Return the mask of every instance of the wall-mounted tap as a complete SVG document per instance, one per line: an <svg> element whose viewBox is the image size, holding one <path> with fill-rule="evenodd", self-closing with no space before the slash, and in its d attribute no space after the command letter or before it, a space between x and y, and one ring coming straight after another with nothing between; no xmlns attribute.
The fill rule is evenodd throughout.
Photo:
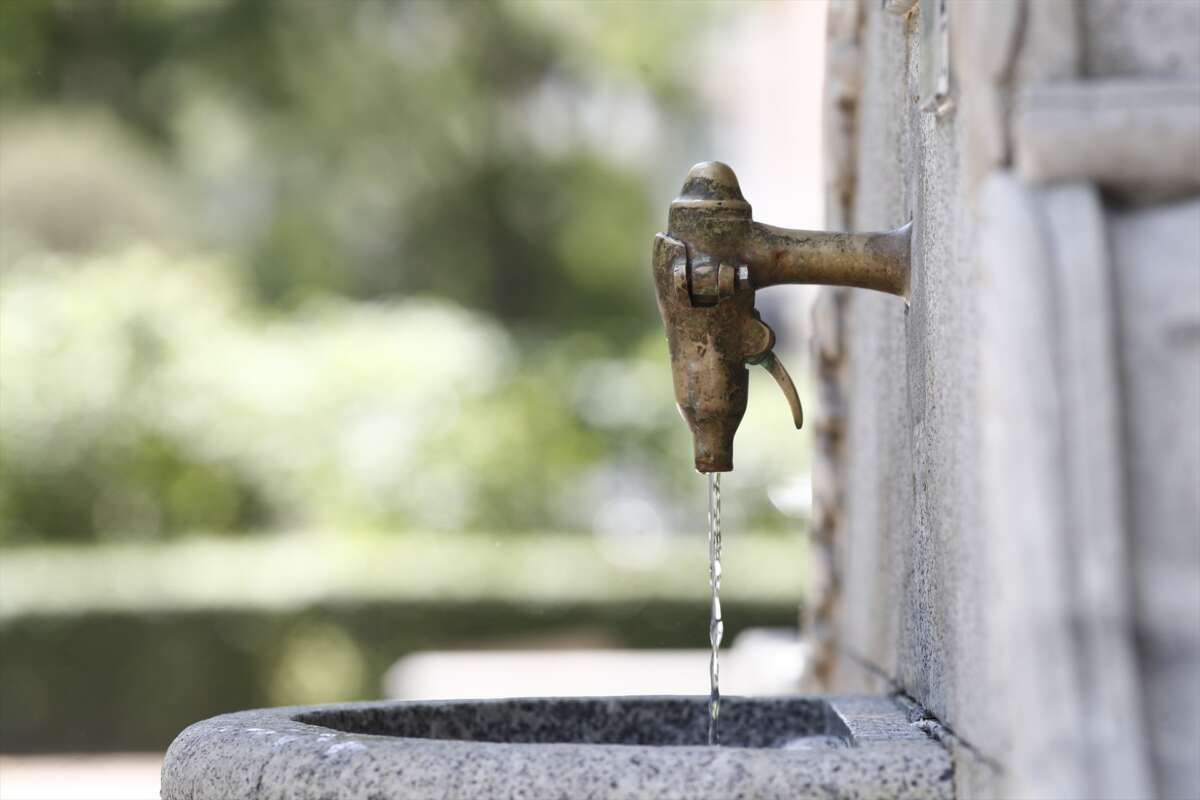
<svg viewBox="0 0 1200 800"><path fill-rule="evenodd" d="M771 373L787 397L797 429L803 422L801 403L791 379L773 351L775 335L754 309L755 290L779 284L820 284L868 288L905 297L908 290L911 223L890 232L857 234L803 231L778 228L755 222L732 169L721 162L705 162L692 167L679 195L670 206L667 234L657 234L654 245L653 268L658 304L667 334L676 400L693 435L695 467L702 473L731 471L734 436L746 409L748 390L748 364L761 364Z"/></svg>

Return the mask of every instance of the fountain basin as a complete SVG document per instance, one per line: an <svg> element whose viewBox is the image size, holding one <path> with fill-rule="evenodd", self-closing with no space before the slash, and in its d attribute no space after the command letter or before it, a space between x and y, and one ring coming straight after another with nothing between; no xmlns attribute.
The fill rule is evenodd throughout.
<svg viewBox="0 0 1200 800"><path fill-rule="evenodd" d="M558 798L606 800L656 798L950 798L953 794L951 760L945 748L909 722L902 706L885 696L725 698L721 711L721 747L707 747L707 697L560 698L431 702L378 702L270 709L227 714L192 725L178 736L167 753L162 772L162 800L369 800L421 798Z"/></svg>

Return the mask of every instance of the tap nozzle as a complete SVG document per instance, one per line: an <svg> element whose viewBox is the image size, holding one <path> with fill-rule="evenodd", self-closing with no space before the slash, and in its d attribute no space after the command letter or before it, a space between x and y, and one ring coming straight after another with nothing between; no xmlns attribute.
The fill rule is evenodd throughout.
<svg viewBox="0 0 1200 800"><path fill-rule="evenodd" d="M755 290L778 284L824 284L868 288L904 296L908 292L910 224L889 232L860 234L816 232L778 228L755 222L732 169L719 161L695 164L670 207L667 232L655 236L653 270L657 300L667 336L677 406L693 434L695 468L702 473L732 471L733 440L745 412L748 394L748 364L762 364L778 382L791 408L795 427L801 427L803 417L798 394L785 368L773 352L775 335L754 309Z"/></svg>

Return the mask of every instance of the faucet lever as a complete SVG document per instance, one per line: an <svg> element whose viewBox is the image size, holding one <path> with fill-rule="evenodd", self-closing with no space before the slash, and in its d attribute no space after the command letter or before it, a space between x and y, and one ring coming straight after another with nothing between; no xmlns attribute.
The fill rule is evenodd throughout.
<svg viewBox="0 0 1200 800"><path fill-rule="evenodd" d="M772 350L765 353L756 361L749 362L762 365L778 384L788 402L796 429L801 429L803 424L803 410L797 390L789 374L782 363Z"/></svg>
<svg viewBox="0 0 1200 800"><path fill-rule="evenodd" d="M747 327L746 339L751 350L745 359L746 363L762 365L776 381L788 402L796 429L801 429L803 422L803 412L799 395L789 374L774 352L776 338L773 330L764 322L756 309L750 309L750 323Z"/></svg>

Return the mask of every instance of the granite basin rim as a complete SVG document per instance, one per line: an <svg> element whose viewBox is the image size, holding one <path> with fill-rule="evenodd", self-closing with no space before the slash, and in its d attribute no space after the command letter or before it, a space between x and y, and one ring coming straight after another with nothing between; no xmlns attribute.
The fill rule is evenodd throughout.
<svg viewBox="0 0 1200 800"><path fill-rule="evenodd" d="M346 733L416 740L430 740L534 746L559 745L681 747L707 747L708 707L707 697L665 696L508 698L477 700L419 701L388 704L366 703L351 708L333 707L293 714L293 721ZM808 697L759 698L726 697L722 700L720 722L721 746L743 748L773 748L799 745L810 739L826 742L826 746L853 746L850 730L825 699Z"/></svg>
<svg viewBox="0 0 1200 800"><path fill-rule="evenodd" d="M162 800L320 800L505 797L602 799L728 797L763 798L951 798L952 773L948 751L907 720L906 711L887 696L724 698L721 728L731 746L709 747L705 742L707 697L660 697L541 698L470 701L389 701L255 710L223 715L192 725L178 736L166 754L162 775Z"/></svg>

